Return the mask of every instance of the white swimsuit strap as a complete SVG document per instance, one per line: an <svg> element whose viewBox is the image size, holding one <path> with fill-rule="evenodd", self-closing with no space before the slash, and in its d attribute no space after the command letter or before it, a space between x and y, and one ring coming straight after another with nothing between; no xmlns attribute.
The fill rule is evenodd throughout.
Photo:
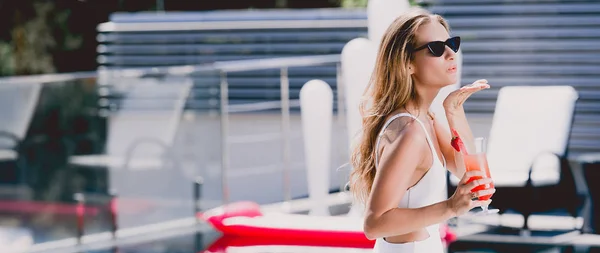
<svg viewBox="0 0 600 253"><path fill-rule="evenodd" d="M436 150L426 129L424 124L416 117L408 113L399 113L390 118L384 125L379 134L377 138L375 150L375 165L377 168L378 162L378 154L380 139L382 137L385 130L392 122L394 120L400 117L407 116L412 118L416 120L420 125L424 131L426 135L426 138L431 150L433 157L433 159L438 159Z"/></svg>

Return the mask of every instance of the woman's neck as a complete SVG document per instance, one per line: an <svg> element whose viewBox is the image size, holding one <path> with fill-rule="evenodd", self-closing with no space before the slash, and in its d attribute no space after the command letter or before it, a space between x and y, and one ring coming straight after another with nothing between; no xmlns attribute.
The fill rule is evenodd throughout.
<svg viewBox="0 0 600 253"><path fill-rule="evenodd" d="M417 91L417 99L409 101L406 105L405 108L409 113L414 114L423 115L427 115L430 110L431 104L432 104L440 89L422 89Z"/></svg>

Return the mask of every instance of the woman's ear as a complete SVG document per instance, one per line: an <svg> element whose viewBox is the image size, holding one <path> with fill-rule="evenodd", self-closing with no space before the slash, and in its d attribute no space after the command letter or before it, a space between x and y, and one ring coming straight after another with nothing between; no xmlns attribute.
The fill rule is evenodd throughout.
<svg viewBox="0 0 600 253"><path fill-rule="evenodd" d="M413 75L415 71L415 69L413 65L411 64L409 64L408 67L408 71L409 75Z"/></svg>

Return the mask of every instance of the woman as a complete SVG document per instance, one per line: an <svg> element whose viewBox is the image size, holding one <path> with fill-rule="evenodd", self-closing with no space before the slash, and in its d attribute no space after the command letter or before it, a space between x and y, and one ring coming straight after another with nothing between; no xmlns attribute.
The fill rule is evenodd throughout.
<svg viewBox="0 0 600 253"><path fill-rule="evenodd" d="M460 37L450 37L448 23L441 17L418 8L396 19L387 30L381 43L366 100L362 102L363 127L362 138L352 155L353 170L350 183L350 187L356 197L366 205L364 228L365 235L370 239L376 239L375 252L444 252L439 233L439 223L490 202L475 200L478 196L493 194L494 189L470 192L475 186L490 183L490 179L482 179L465 184L471 176L484 176L479 172L465 172L463 166L457 166L461 161L451 146L451 135L428 109L442 87L456 83L457 77L455 55L460 45ZM473 137L462 106L465 100L473 93L490 87L484 79L450 93L443 103L449 126L458 132L465 144L473 143ZM461 179L455 193L448 199L446 195L446 169ZM365 111L366 105L370 108Z"/></svg>

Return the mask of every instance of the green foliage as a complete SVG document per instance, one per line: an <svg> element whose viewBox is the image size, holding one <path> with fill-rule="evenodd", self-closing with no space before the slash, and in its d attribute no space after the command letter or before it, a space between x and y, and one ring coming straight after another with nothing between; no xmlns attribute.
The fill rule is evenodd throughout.
<svg viewBox="0 0 600 253"><path fill-rule="evenodd" d="M24 11L16 10L14 15L16 22L10 33L12 40L10 44L0 42L0 51L1 61L0 74L5 75L22 75L33 74L52 73L56 71L53 56L55 52L73 50L79 48L82 43L81 37L70 33L67 24L70 14L70 10L58 10L53 2L45 1L36 1L31 3L35 14L31 17L25 17Z"/></svg>
<svg viewBox="0 0 600 253"><path fill-rule="evenodd" d="M19 23L12 29L11 34L13 41L13 54L15 65L15 74L28 74L49 73L55 71L52 56L49 51L57 44L52 36L51 29L47 21L49 13L53 7L53 3L34 3L35 17L25 22Z"/></svg>
<svg viewBox="0 0 600 253"><path fill-rule="evenodd" d="M340 7L345 8L366 8L368 0L340 0Z"/></svg>
<svg viewBox="0 0 600 253"><path fill-rule="evenodd" d="M55 33L55 37L59 40L59 49L64 50L71 50L78 49L82 44L83 40L81 35L76 35L71 33L67 25L72 10L68 10L55 11L53 19Z"/></svg>
<svg viewBox="0 0 600 253"><path fill-rule="evenodd" d="M2 42L0 40L0 76L4 76L11 75L14 73L14 62L12 58L12 45L8 43Z"/></svg>

